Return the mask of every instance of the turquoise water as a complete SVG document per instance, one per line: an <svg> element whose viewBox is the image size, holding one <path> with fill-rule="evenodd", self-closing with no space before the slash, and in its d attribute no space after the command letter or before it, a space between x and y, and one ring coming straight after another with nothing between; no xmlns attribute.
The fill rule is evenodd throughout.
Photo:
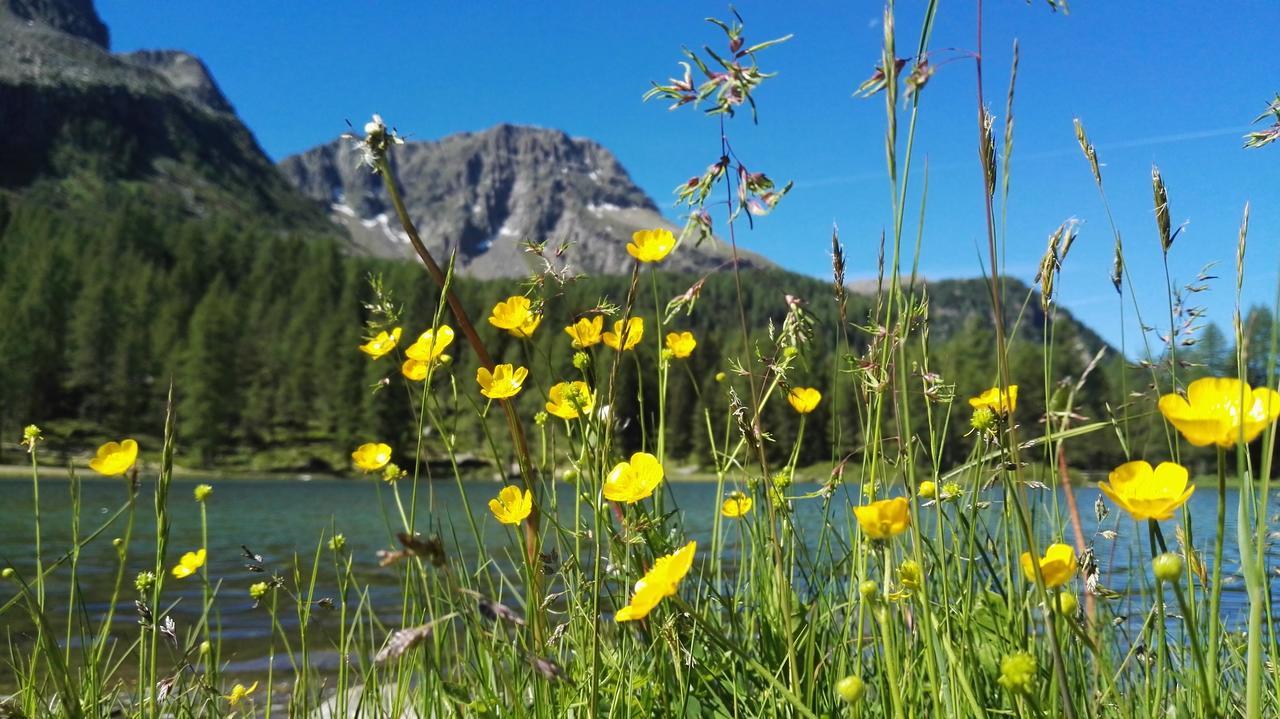
<svg viewBox="0 0 1280 719"><path fill-rule="evenodd" d="M371 480L223 479L211 482L215 489L207 505L209 529L208 563L211 581L221 583L217 605L225 642L224 657L245 672L261 666L270 625L266 610L254 607L247 588L264 576L246 571L241 545L263 556L270 569L291 576L295 554L308 567L322 538L336 530L344 535L361 581L371 584L370 600L394 627L400 612L398 571L377 566L376 551L397 547L394 535L399 522L389 487ZM516 541L512 532L491 518L485 503L498 492L495 482L464 482L461 491L454 482L419 485L417 526L422 533L440 532L448 551L473 560L480 551L506 567ZM1116 510L1098 527L1093 510L1098 490L1087 487L1075 490L1087 537L1092 537L1104 585L1123 591L1129 565L1137 562L1148 575L1147 531ZM13 566L29 576L33 563L33 506L30 480L4 479L0 481L0 565ZM79 572L91 614L105 611L116 564L111 539L123 533L123 518L82 552ZM124 637L136 635L132 577L149 565L153 532L150 487L142 488L134 541L116 628ZM707 546L718 501L714 483L670 483L668 502L679 508L686 534ZM42 479L41 502L45 560L62 554L70 545L70 483L64 479ZM192 498L195 481L174 481L171 491L170 564L183 552L200 547L199 506ZM125 502L126 490L121 480L92 479L81 482L82 536L94 530ZM1242 621L1245 598L1234 549L1237 492L1229 489L1223 613L1230 624ZM1211 559L1217 497L1211 489L1201 487L1187 504L1195 525L1195 545ZM167 580L165 599L177 602L173 613L181 629L195 623L200 604L200 584L195 578L179 581ZM325 548L316 597L334 597L335 583L330 553ZM797 502L798 524L811 528L821 521L820 500ZM1136 592L1111 606L1140 620L1150 606ZM0 624L20 640L27 620L16 607L0 618ZM53 607L66 598L68 572L64 566L49 581ZM1042 539L1071 537L1070 528L1050 528L1042 511L1037 517ZM572 487L561 484L557 494L563 518L571 520ZM331 620L318 608L317 632L336 635L336 612ZM468 505L481 528L484 548L476 547L466 514ZM833 527L840 536L848 536L848 514L833 510ZM1165 522L1164 535L1172 548L1175 543L1175 522ZM841 508L852 490L845 487L833 506ZM282 613L286 628L297 627L291 611ZM1096 535L1098 529L1117 531L1114 541ZM0 601L8 601L11 589L0 585ZM795 494L810 492L815 486L796 485ZM1271 567L1280 566L1280 553L1273 549ZM1274 496L1269 515L1275 517L1278 507ZM733 555L738 551L732 540L725 551ZM1050 493L1037 493L1047 505ZM409 487L401 487L407 505Z"/></svg>

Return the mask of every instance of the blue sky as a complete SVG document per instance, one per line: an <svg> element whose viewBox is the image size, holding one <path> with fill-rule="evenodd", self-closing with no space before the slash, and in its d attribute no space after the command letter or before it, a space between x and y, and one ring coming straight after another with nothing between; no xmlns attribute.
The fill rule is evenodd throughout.
<svg viewBox="0 0 1280 719"><path fill-rule="evenodd" d="M1272 303L1280 255L1280 147L1243 151L1240 138L1280 86L1268 71L1280 4L1261 0L1223 5L1188 0L1148 3L1075 0L1069 14L1052 13L1043 1L988 1L985 34L987 98L995 113L1003 116L1012 40L1021 42L1007 255L1007 271L1030 281L1049 233L1069 217L1083 222L1062 279L1061 302L1114 343L1120 338L1119 308L1109 280L1112 239L1105 214L1072 133L1072 118L1081 117L1105 164L1103 174L1148 322L1167 313L1150 190L1150 165L1159 164L1168 185L1173 222L1189 222L1170 255L1174 282L1189 282L1206 263L1220 261L1212 291L1195 297L1224 328L1230 324L1236 233L1244 203L1253 203L1244 304ZM325 2L290 3L98 0L99 11L111 29L113 49L176 48L199 54L270 156L279 158L329 140L376 111L413 138L428 139L508 122L557 128L604 143L661 206L670 206L672 188L716 159L719 145L715 120L640 100L650 81L676 74L681 45L722 44L719 32L702 18L728 14L721 2L549 3ZM879 2L762 2L738 2L751 42L793 32L795 39L762 55L762 67L781 73L759 92L760 125L743 115L729 124L735 148L751 170L796 183L792 195L739 241L796 271L828 277L830 226L839 225L854 277L874 275L879 234L889 220L889 192L883 163L884 102L855 99L850 94L878 61L881 36ZM917 152L931 167L922 267L929 277L968 277L980 273L977 246L985 243L976 142L973 63L962 60L943 65L925 90ZM972 2L942 2L932 48L973 49L975 21ZM914 47L922 2L899 2L899 54ZM1129 352L1135 352L1136 324L1129 324Z"/></svg>

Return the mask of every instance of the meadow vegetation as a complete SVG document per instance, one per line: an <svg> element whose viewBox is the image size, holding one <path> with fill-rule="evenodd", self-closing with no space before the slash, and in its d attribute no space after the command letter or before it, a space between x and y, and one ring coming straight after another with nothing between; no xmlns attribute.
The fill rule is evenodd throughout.
<svg viewBox="0 0 1280 719"><path fill-rule="evenodd" d="M832 282L729 269L703 278L662 274L662 262L686 242L728 241L783 202L788 191L733 151L734 123L756 120L756 95L777 40L756 42L736 15L717 24L724 43L684 54L682 73L647 95L707 113L708 168L676 189L689 221L682 232L638 231L626 248L635 263L626 281L566 276L554 242L529 248L547 267L524 283L464 282L426 251L387 168L399 136L377 116L352 138L383 183L425 268L344 258L337 246L185 222L171 238L145 247L155 215L126 205L90 244L34 207L5 207L6 289L18 310L2 315L6 434L43 411L119 428L89 461L90 472L120 478L120 507L106 518L77 517L70 547L46 544L38 510L29 561L3 569L4 621L31 629L9 636L3 710L18 716L288 716L1161 717L1259 717L1280 715L1269 506L1277 416L1274 312L1237 308L1230 337L1204 329L1188 298L1202 287L1137 286L1115 231L1116 312L1135 317L1138 292L1168 294L1168 316L1136 319L1163 328L1110 355L1090 346L1054 302L1076 227L1053 226L1034 289L1005 278L1003 220L1010 184L1016 68L999 121L984 99L981 43L961 58L978 68L977 106L928 108L934 2L908 40L886 9L882 58L858 93L884 105L890 215L875 294L851 294L840 237L831 238ZM255 610L272 619L264 676L228 674L218 614L229 599L208 566L206 504L237 499L203 484L190 496L171 493L176 455L215 464L241 447L248 454L311 435L326 466L362 471L398 529L376 558L350 552L341 524L288 557L243 556ZM907 216L929 181L913 154L917 116L928 111L975 117L975 200L984 204L986 277L947 299L948 313L917 274L923 218ZM709 534L693 535L668 486L676 462L696 462L713 474L720 503ZM476 456L501 477L488 503L443 516L423 490L429 481L461 482ZM110 597L76 592L82 547L113 540L118 551ZM170 545L170 507L199 502L205 547ZM1110 470L1097 506L1078 507L1066 476L1070 465ZM374 606L355 568L376 563L399 579L398 606ZM1178 251L1163 179L1153 172L1154 239L1166 254ZM28 424L21 439L38 508L47 428ZM1247 617L1220 612L1228 548L1247 591ZM174 584L201 587L201 620L181 627L172 618ZM1122 523L1138 538L1143 561L1113 568L1107 548ZM1079 122L1080 180L1104 188L1100 158ZM1215 522L1193 522L1185 505L1193 492L1216 493ZM36 330L71 295L76 309L59 315L69 343ZM1237 297L1248 264L1247 208L1234 258ZM155 537L133 533L136 515L154 513ZM1216 486L1189 486L1189 469L1215 472ZM484 526L508 526L505 543L485 545ZM48 601L54 582L71 587L67 607ZM816 465L822 481L795 483L797 468ZM474 558L456 551L462 534L485 550ZM340 656L335 673L316 669L314 655ZM1084 533L1081 513L1095 513L1096 532Z"/></svg>

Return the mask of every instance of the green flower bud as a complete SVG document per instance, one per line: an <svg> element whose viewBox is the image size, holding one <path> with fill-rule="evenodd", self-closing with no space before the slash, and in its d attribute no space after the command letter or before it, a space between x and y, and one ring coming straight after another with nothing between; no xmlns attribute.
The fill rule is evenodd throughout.
<svg viewBox="0 0 1280 719"><path fill-rule="evenodd" d="M1183 569L1183 562L1182 557L1174 553L1164 553L1154 558L1152 563L1155 576L1159 582L1176 582L1182 577Z"/></svg>
<svg viewBox="0 0 1280 719"><path fill-rule="evenodd" d="M862 699L866 692L866 686L863 680L859 677L855 675L849 675L837 681L836 688L837 695L846 702L850 704L856 704Z"/></svg>
<svg viewBox="0 0 1280 719"><path fill-rule="evenodd" d="M864 580L859 585L858 590L860 595L864 601L871 602L878 600L880 588L877 582L873 580Z"/></svg>
<svg viewBox="0 0 1280 719"><path fill-rule="evenodd" d="M1075 615L1079 606L1078 600L1074 594L1068 591L1063 591L1055 597L1055 608L1061 615L1069 617Z"/></svg>
<svg viewBox="0 0 1280 719"><path fill-rule="evenodd" d="M194 495L195 501L203 503L213 493L213 488L207 484L199 484L194 490Z"/></svg>

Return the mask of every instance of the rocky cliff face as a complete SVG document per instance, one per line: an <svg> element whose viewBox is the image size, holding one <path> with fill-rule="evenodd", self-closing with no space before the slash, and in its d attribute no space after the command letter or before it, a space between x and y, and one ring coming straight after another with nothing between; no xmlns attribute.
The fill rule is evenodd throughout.
<svg viewBox="0 0 1280 719"><path fill-rule="evenodd" d="M40 24L66 34L86 40L95 45L104 49L109 48L109 35L107 27L98 16L91 0L0 0L0 14L8 13L20 20L35 24Z"/></svg>
<svg viewBox="0 0 1280 719"><path fill-rule="evenodd" d="M552 248L563 242L573 243L565 257L573 270L588 273L627 273L632 263L624 248L632 232L641 228L666 227L678 232L608 150L590 140L571 137L561 131L501 124L483 132L454 135L435 142L410 142L393 149L393 170L410 214L430 248L444 256L456 250L459 270L477 278L525 275L537 263L524 249L525 241L547 241ZM350 141L337 140L284 160L280 166L291 182L307 196L329 204L335 220L346 226L363 250L379 256L406 257L413 255L377 178L359 164L359 156ZM706 270L725 264L728 251L706 245L695 249L690 242L665 263L668 269ZM746 254L743 263L752 267L769 265L762 257Z"/></svg>
<svg viewBox="0 0 1280 719"><path fill-rule="evenodd" d="M233 213L283 227L297 224L328 229L320 209L297 194L268 159L198 58L176 51L145 51L115 55L107 50L107 31L88 0L0 0L0 167L0 191L21 192L34 185L53 189L45 196L86 192L123 182L140 191L166 197L194 214Z"/></svg>

